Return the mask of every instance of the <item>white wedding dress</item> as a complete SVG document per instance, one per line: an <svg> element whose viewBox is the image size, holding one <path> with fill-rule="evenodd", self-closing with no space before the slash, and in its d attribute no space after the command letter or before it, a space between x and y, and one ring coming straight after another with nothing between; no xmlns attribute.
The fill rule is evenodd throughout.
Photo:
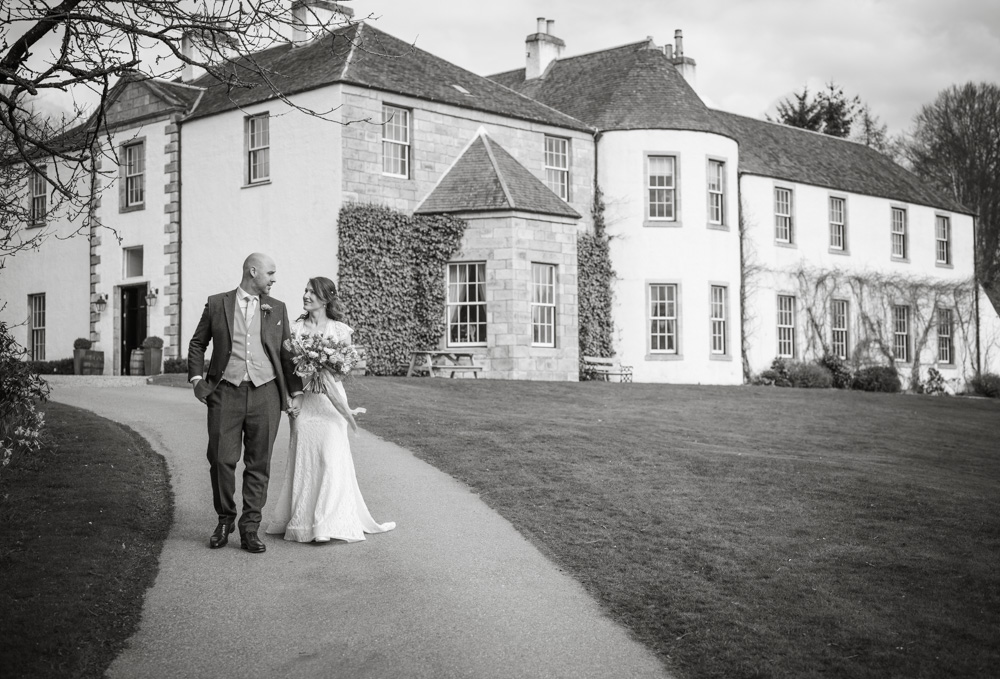
<svg viewBox="0 0 1000 679"><path fill-rule="evenodd" d="M284 539L302 542L336 540L352 542L365 540L364 534L386 532L396 527L394 522L378 523L373 519L359 489L349 442L348 421L333 406L327 395L305 392L300 414L291 421L291 434L285 476L272 517L266 529L267 534L284 534ZM353 331L344 323L328 320L324 333L340 341L349 341ZM330 380L346 405L347 401L342 383ZM292 322L291 331L294 337L302 333L302 321Z"/></svg>

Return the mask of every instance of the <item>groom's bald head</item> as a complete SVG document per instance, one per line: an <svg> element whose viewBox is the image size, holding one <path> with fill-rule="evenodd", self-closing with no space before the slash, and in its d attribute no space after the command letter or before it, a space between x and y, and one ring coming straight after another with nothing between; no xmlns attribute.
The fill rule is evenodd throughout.
<svg viewBox="0 0 1000 679"><path fill-rule="evenodd" d="M268 293L275 280L276 266L273 259L267 255L259 252L250 254L243 263L243 271L241 287L248 293L259 295Z"/></svg>

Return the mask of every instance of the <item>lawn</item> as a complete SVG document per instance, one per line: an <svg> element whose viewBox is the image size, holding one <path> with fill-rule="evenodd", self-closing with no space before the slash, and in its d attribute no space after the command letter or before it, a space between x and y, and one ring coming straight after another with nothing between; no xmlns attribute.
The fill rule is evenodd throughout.
<svg viewBox="0 0 1000 679"><path fill-rule="evenodd" d="M42 452L18 457L0 472L0 662L3 677L101 677L138 625L144 593L155 579L159 555L172 519L172 500L166 463L136 432L86 411L50 402L45 406L47 442Z"/></svg>
<svg viewBox="0 0 1000 679"><path fill-rule="evenodd" d="M348 380L351 405L369 408L358 423L463 481L592 593L611 615L657 653L679 677L993 677L1000 662L1000 402L995 400L754 387L714 387L365 377Z"/></svg>

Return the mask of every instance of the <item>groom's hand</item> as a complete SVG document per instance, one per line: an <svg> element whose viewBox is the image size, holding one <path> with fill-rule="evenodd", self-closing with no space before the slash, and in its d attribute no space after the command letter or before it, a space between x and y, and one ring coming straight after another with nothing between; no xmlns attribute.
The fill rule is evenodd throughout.
<svg viewBox="0 0 1000 679"><path fill-rule="evenodd" d="M193 386L194 393L200 402L207 404L207 397L210 391L205 379L196 377Z"/></svg>

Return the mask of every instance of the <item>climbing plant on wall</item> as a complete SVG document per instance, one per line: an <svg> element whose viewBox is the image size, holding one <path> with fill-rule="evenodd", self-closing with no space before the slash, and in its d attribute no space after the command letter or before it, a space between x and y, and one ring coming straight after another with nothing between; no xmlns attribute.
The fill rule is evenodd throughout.
<svg viewBox="0 0 1000 679"><path fill-rule="evenodd" d="M377 205L350 203L342 207L338 220L339 248L339 288L347 315L347 322L355 329L355 342L366 347L368 370L377 375L401 375L412 349L435 349L445 331L445 274L447 262L458 250L466 225L464 221L450 216L411 216Z"/></svg>
<svg viewBox="0 0 1000 679"><path fill-rule="evenodd" d="M615 276L611 262L609 242L610 238L606 233L602 192L596 186L592 211L594 226L593 232L579 234L578 242L579 356L596 356L609 357L613 355L612 282ZM581 373L581 378L586 378L587 374Z"/></svg>
<svg viewBox="0 0 1000 679"><path fill-rule="evenodd" d="M975 321L973 307L974 284L972 280L951 281L928 277L868 271L849 272L836 269L801 267L780 273L793 277L797 286L797 296L806 320L804 356L816 358L830 352L831 301L835 299L849 300L858 326L851 333L854 339L849 359L855 367L883 364L895 366L893 306L908 307L909 361L909 375L901 376L915 391L921 381L921 367L927 363L933 364L937 357L938 309L943 308L952 310L953 337L967 347L974 345ZM973 355L965 353L966 368L972 370Z"/></svg>

